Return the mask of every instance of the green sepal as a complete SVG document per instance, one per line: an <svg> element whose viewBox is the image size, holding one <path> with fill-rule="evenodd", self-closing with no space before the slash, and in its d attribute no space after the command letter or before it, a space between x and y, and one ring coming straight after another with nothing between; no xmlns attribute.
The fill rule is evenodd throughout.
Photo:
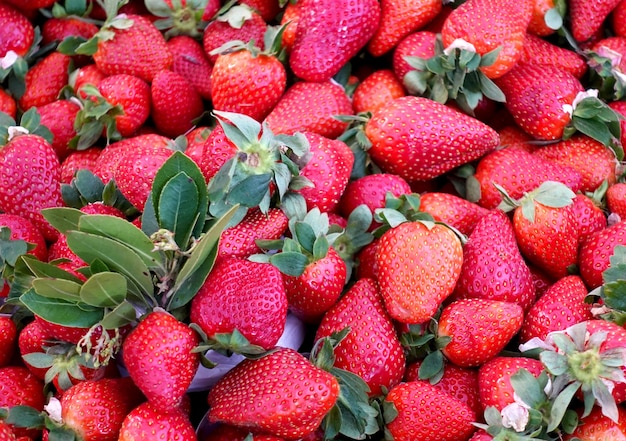
<svg viewBox="0 0 626 441"><path fill-rule="evenodd" d="M137 313L134 305L129 302L124 300L112 309L106 311L100 323L103 328L108 330L120 328L128 324L135 322L137 318Z"/></svg>
<svg viewBox="0 0 626 441"><path fill-rule="evenodd" d="M8 412L6 418L4 418L5 423L21 428L42 429L45 424L45 414L42 412L30 406L24 405L16 405L14 406L8 407Z"/></svg>
<svg viewBox="0 0 626 441"><path fill-rule="evenodd" d="M284 251L275 254L270 257L269 262L281 271L281 273L294 277L298 277L303 274L305 269L309 263L308 257L300 252L294 252Z"/></svg>
<svg viewBox="0 0 626 441"><path fill-rule="evenodd" d="M612 149L619 161L623 159L624 154L623 149L619 141L621 137L621 127L620 122L621 118L618 113L597 97L590 96L580 101L574 109L569 127L564 136L565 139L573 134L572 129L580 132L592 138L606 146Z"/></svg>

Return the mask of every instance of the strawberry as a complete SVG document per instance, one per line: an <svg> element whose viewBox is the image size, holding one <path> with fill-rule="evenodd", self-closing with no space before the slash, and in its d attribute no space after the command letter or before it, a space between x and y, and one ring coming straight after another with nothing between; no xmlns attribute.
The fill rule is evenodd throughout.
<svg viewBox="0 0 626 441"><path fill-rule="evenodd" d="M150 87L145 81L135 75L123 74L114 74L108 76L98 83L97 88L107 102L114 107L118 106L123 110L121 114L115 116L115 127L122 137L127 138L133 136L137 131L147 120L150 115L151 103Z"/></svg>
<svg viewBox="0 0 626 441"><path fill-rule="evenodd" d="M209 409L208 417L211 422L221 422L271 434L288 439L300 439L316 430L328 412L333 408L339 397L340 387L337 379L327 372L317 367L296 351L288 348L280 348L257 360L246 359L231 370L209 391L208 398Z"/></svg>
<svg viewBox="0 0 626 441"><path fill-rule="evenodd" d="M348 183L354 162L354 156L351 150L343 141L330 139L313 132L305 132L304 134L309 142L310 148L310 158L299 174L312 182L312 186L302 188L299 192L305 199L308 211L316 207L325 212L334 211Z"/></svg>
<svg viewBox="0 0 626 441"><path fill-rule="evenodd" d="M60 401L63 425L71 430L82 439L88 439L96 441L112 441L117 440L123 422L127 414L142 401L143 396L129 377L114 379L103 379L95 381L86 381L74 385L63 394Z"/></svg>
<svg viewBox="0 0 626 441"><path fill-rule="evenodd" d="M47 245L44 237L40 229L37 228L30 220L23 216L15 214L0 213L0 227L7 227L10 231L10 240L22 240L30 244L32 244L33 248L28 250L28 254L30 254L42 261L46 261L48 257Z"/></svg>
<svg viewBox="0 0 626 441"><path fill-rule="evenodd" d="M537 337L544 340L551 331L561 331L575 324L592 318L591 305L584 302L588 292L583 280L579 276L571 275L557 280L535 303L526 314L520 333L520 340L525 343L532 338Z"/></svg>
<svg viewBox="0 0 626 441"><path fill-rule="evenodd" d="M476 420L476 416L469 406L433 385L422 381L413 381L399 384L390 390L383 402L383 416L385 420L385 430L397 441L419 440L424 441L454 441L469 438L476 428L471 423Z"/></svg>
<svg viewBox="0 0 626 441"><path fill-rule="evenodd" d="M350 327L350 332L337 346L334 351L336 358L334 366L357 374L365 381L370 389L370 396L380 395L383 387L389 389L401 382L405 369L405 356L391 319L384 310L383 302L376 282L371 279L359 279L324 316L315 334L315 341L340 331L346 327Z"/></svg>
<svg viewBox="0 0 626 441"><path fill-rule="evenodd" d="M195 161L201 170L207 182L211 180L225 163L234 156L237 151L237 147L227 136L222 126L218 124L215 128L211 130L206 127L199 127L189 132L186 136L188 143L188 149L184 152Z"/></svg>
<svg viewBox="0 0 626 441"><path fill-rule="evenodd" d="M63 161L72 151L69 146L70 141L76 136L75 121L81 107L73 100L60 99L41 106L37 108L41 118L41 124L46 127L52 132L53 136L52 146L57 153L60 161Z"/></svg>
<svg viewBox="0 0 626 441"><path fill-rule="evenodd" d="M353 114L352 104L342 87L331 82L316 83L312 82L300 81L289 87L273 109L264 120L273 132L279 134L292 134L299 131L309 131L333 139L342 134L348 124L333 117L337 115L349 115Z"/></svg>
<svg viewBox="0 0 626 441"><path fill-rule="evenodd" d="M197 324L209 338L216 338L216 334L231 334L236 330L247 339L249 344L259 346L266 350L273 348L284 331L287 313L287 299L282 276L275 267L266 263L252 262L246 259L225 256L219 259L191 303L190 318L191 322Z"/></svg>
<svg viewBox="0 0 626 441"><path fill-rule="evenodd" d="M510 380L513 375L523 368L537 378L544 370L543 365L539 360L522 356L516 357L496 356L479 367L478 372L478 387L481 405L483 410L490 406L494 406L499 412L508 405L514 402L514 390Z"/></svg>
<svg viewBox="0 0 626 441"><path fill-rule="evenodd" d="M298 78L312 82L324 82L329 80L352 58L363 48L374 34L378 27L381 14L381 7L376 0L303 0L300 8L298 25L295 40L291 48L289 58L289 64L293 72Z"/></svg>
<svg viewBox="0 0 626 441"><path fill-rule="evenodd" d="M171 69L184 77L196 90L203 100L211 100L211 81L210 79L213 66L202 46L197 40L185 35L180 35L172 38L167 41L168 46L173 55L173 61Z"/></svg>
<svg viewBox="0 0 626 441"><path fill-rule="evenodd" d="M214 109L245 114L261 122L275 106L285 92L287 81L287 76L285 68L278 57L280 48L280 32L270 28L266 37L265 50L263 51L253 44L243 45L229 45L227 50L218 56L213 67L210 79L212 86L212 100Z"/></svg>
<svg viewBox="0 0 626 441"><path fill-rule="evenodd" d="M611 213L614 213L620 216L620 218L626 220L626 183L620 182L612 185L607 189L606 194L606 201L607 207Z"/></svg>
<svg viewBox="0 0 626 441"><path fill-rule="evenodd" d="M438 337L450 337L450 342L441 350L446 358L458 366L465 367L480 366L500 353L518 332L522 326L523 318L523 311L522 307L514 303L478 298L469 298L452 302L443 308L438 325Z"/></svg>
<svg viewBox="0 0 626 441"><path fill-rule="evenodd" d="M61 182L69 185L77 170L84 169L94 172L97 160L102 150L100 147L93 147L83 150L72 150L61 163Z"/></svg>
<svg viewBox="0 0 626 441"><path fill-rule="evenodd" d="M381 15L380 24L367 46L368 51L374 56L378 57L390 51L398 45L403 38L425 26L442 11L442 3L435 0L429 0L417 2L412 2L404 0L386 0L381 2Z"/></svg>
<svg viewBox="0 0 626 441"><path fill-rule="evenodd" d="M281 3L273 0L242 0L241 3L247 5L254 10L259 13L266 22L270 22L277 17L278 13L281 11Z"/></svg>
<svg viewBox="0 0 626 441"><path fill-rule="evenodd" d="M30 372L27 368L20 366L7 366L0 369L0 408L10 408L14 406L29 406L39 411L42 411L45 403L44 386L43 382ZM20 428L11 425L13 432L16 436L30 436L34 439L37 435L37 430Z"/></svg>
<svg viewBox="0 0 626 441"><path fill-rule="evenodd" d="M438 192L424 192L420 197L420 210L430 214L437 221L443 222L459 230L462 234L469 235L481 218L487 215L488 210L481 206L468 200L450 193Z"/></svg>
<svg viewBox="0 0 626 441"><path fill-rule="evenodd" d="M369 112L373 113L387 103L406 94L401 81L399 80L391 69L380 69L367 76L355 89L353 97L353 105L355 113Z"/></svg>
<svg viewBox="0 0 626 441"><path fill-rule="evenodd" d="M624 0L620 0L614 9L610 17L610 22L613 30L616 35L621 36L626 36L626 21L624 13L626 10L626 3Z"/></svg>
<svg viewBox="0 0 626 441"><path fill-rule="evenodd" d="M608 103L609 107L623 117L626 116L626 101L612 101ZM621 136L620 140L623 145L626 141L626 119L620 119Z"/></svg>
<svg viewBox="0 0 626 441"><path fill-rule="evenodd" d="M25 85L25 90L18 101L18 105L24 112L32 107L39 107L52 102L56 100L61 90L68 82L69 75L70 57L59 52L54 51L43 58L27 72L24 79Z"/></svg>
<svg viewBox="0 0 626 441"><path fill-rule="evenodd" d="M70 77L69 83L80 98L84 98L88 95L80 89L84 86L88 84L97 87L102 80L107 76L101 71L98 68L95 64L87 64L87 65L80 67L74 71Z"/></svg>
<svg viewBox="0 0 626 441"><path fill-rule="evenodd" d="M532 0L532 16L527 28L527 32L536 36L543 37L553 34L555 30L549 27L546 22L546 13L555 7L555 0Z"/></svg>
<svg viewBox="0 0 626 441"><path fill-rule="evenodd" d="M572 441L579 440L583 441L606 440L611 440L620 441L626 438L626 409L620 406L618 409L618 421L616 422L604 415L601 408L597 407L592 410L589 414L581 420L581 422L570 436L565 438L566 441Z"/></svg>
<svg viewBox="0 0 626 441"><path fill-rule="evenodd" d="M481 71L489 78L497 78L502 76L515 66L520 57L526 33L526 29L532 16L532 7L530 1L470 0L454 10L449 14L443 25L441 32L444 47L449 47L456 39L461 39L473 45L476 52L482 56L500 47L495 63L481 67Z"/></svg>
<svg viewBox="0 0 626 441"><path fill-rule="evenodd" d="M595 200L594 198L581 193L577 193L574 199L571 207L578 229L579 245L590 235L597 231L604 229L607 225L607 217L602 209ZM608 189L607 191L607 204L608 202Z"/></svg>
<svg viewBox="0 0 626 441"><path fill-rule="evenodd" d="M468 441L491 441L494 439L493 438L489 433L482 429L478 429L472 436Z"/></svg>
<svg viewBox="0 0 626 441"><path fill-rule="evenodd" d="M0 111L10 116L11 118L16 119L17 111L17 104L13 96L4 89L0 87Z"/></svg>
<svg viewBox="0 0 626 441"><path fill-rule="evenodd" d="M470 298L479 298L504 301L519 304L526 312L535 300L535 290L530 272L518 248L513 225L507 216L501 210L492 210L478 221L463 249L463 263L460 276L453 295L453 299Z"/></svg>
<svg viewBox="0 0 626 441"><path fill-rule="evenodd" d="M549 162L522 149L512 148L505 148L490 153L481 158L476 167L475 173L468 182L468 198L475 201L480 205L489 209L496 208L502 200L502 195L494 184L504 188L511 198L521 198L525 193L534 189L546 181L556 181L564 183L574 192L579 191L583 177L573 168Z"/></svg>
<svg viewBox="0 0 626 441"><path fill-rule="evenodd" d="M164 439L176 439L182 441L193 441L197 440L194 428L188 418L183 411L177 408L164 412L148 401L141 404L128 412L120 427L118 441L132 441L140 439L148 439L152 437Z"/></svg>
<svg viewBox="0 0 626 441"><path fill-rule="evenodd" d="M181 75L171 70L162 70L155 74L150 88L152 106L151 117L159 133L172 138L183 134L193 127L195 119L199 117L205 109L201 97L192 85Z"/></svg>
<svg viewBox="0 0 626 441"><path fill-rule="evenodd" d="M581 192L591 192L596 189L606 180L609 186L616 182L616 170L618 163L613 152L597 141L583 134L576 134L569 139L538 148L533 154L547 160L571 167L577 170L582 175L582 181L580 189Z"/></svg>
<svg viewBox="0 0 626 441"><path fill-rule="evenodd" d="M544 65L544 64L556 66L570 73L580 80L587 71L588 66L585 58L573 51L554 44L533 34L529 31L526 35L522 51L519 62Z"/></svg>
<svg viewBox="0 0 626 441"><path fill-rule="evenodd" d="M580 274L586 285L590 289L595 289L603 284L602 274L610 265L610 258L614 252L614 248L618 245L626 245L626 220L624 220L607 227L607 228L589 235L587 239L580 245L578 256L578 263Z"/></svg>
<svg viewBox="0 0 626 441"><path fill-rule="evenodd" d="M63 17L51 17L44 22L41 29L42 43L45 45L52 43L59 43L68 37L81 37L86 40L92 38L98 31L98 27L93 23L74 16L67 16Z"/></svg>
<svg viewBox="0 0 626 441"><path fill-rule="evenodd" d="M17 441L15 434L14 434L10 425L1 420L0 421L0 441Z"/></svg>
<svg viewBox="0 0 626 441"><path fill-rule="evenodd" d="M17 339L18 335L17 326L14 320L9 316L0 316L0 368L7 366L12 360L17 348Z"/></svg>
<svg viewBox="0 0 626 441"><path fill-rule="evenodd" d="M365 278L369 278L373 280L378 280L378 265L376 259L376 254L379 242L376 237L371 243L363 247L358 253L356 257L357 258L356 275L357 279Z"/></svg>
<svg viewBox="0 0 626 441"><path fill-rule="evenodd" d="M244 441L252 433L248 430L235 426L224 424L219 424L213 426L207 434L200 433L202 441ZM254 433L253 436L254 440L259 441L284 441L284 438L261 433ZM308 437L303 439L308 439Z"/></svg>
<svg viewBox="0 0 626 441"><path fill-rule="evenodd" d="M0 6L0 57L4 58L10 50L19 56L25 56L33 44L35 37L34 26L25 15L13 6L3 2Z"/></svg>
<svg viewBox="0 0 626 441"><path fill-rule="evenodd" d="M408 62L405 57L416 57L424 59L429 59L435 55L435 46L437 35L436 33L424 30L420 30L412 33L403 38L397 45L393 52L392 61L392 65L394 73L399 80L403 83L406 73L414 69Z"/></svg>
<svg viewBox="0 0 626 441"><path fill-rule="evenodd" d="M432 224L415 221L402 223L385 232L380 238L375 257L378 268L378 281L387 311L392 318L404 323L422 323L433 317L443 300L451 294L460 274L463 256L461 241L455 233L443 224Z"/></svg>
<svg viewBox="0 0 626 441"><path fill-rule="evenodd" d="M298 24L299 22L301 10L301 3L295 2L297 3L288 2L285 8L280 21L280 26L285 26L282 41L283 47L288 54L291 50L296 37Z"/></svg>
<svg viewBox="0 0 626 441"><path fill-rule="evenodd" d="M399 175L410 183L427 180L441 175L456 167L474 160L493 150L498 144L497 132L478 120L427 98L412 96L404 96L396 99L377 111L366 124L365 132L372 145L368 152L374 162L385 172ZM415 132L412 128L416 123L423 129Z"/></svg>
<svg viewBox="0 0 626 441"><path fill-rule="evenodd" d="M148 314L131 332L125 339L122 350L124 364L133 381L151 403L159 409L166 412L180 404L194 376L199 365L199 354L193 353L192 349L199 343L199 337L195 332L168 313L161 311L155 311Z"/></svg>
<svg viewBox="0 0 626 441"><path fill-rule="evenodd" d="M601 28L603 23L615 7L619 4L620 0L599 0L593 3L589 3L582 0L572 0L568 3L570 19L570 24L573 38L580 43L584 42L592 38Z"/></svg>

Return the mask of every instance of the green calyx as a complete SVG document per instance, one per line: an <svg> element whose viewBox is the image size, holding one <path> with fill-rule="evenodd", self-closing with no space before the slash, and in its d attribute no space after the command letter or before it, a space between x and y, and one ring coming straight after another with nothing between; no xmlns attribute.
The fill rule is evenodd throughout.
<svg viewBox="0 0 626 441"><path fill-rule="evenodd" d="M626 247L622 245L616 245L610 258L610 265L603 273L603 285L590 293L590 296L594 301L598 296L601 301L603 312L598 316L605 320L614 322L623 327L626 323L626 281L623 276L626 270Z"/></svg>
<svg viewBox="0 0 626 441"><path fill-rule="evenodd" d="M518 200L511 198L504 188L494 183L495 186L502 195L503 199L498 208L506 212L510 211L520 206L524 217L532 223L535 222L536 203L547 207L556 208L561 208L572 204L576 195L571 189L561 182L555 181L545 181L540 186L528 193Z"/></svg>
<svg viewBox="0 0 626 441"><path fill-rule="evenodd" d="M105 134L107 144L121 139L122 137L117 128L116 117L124 114L123 108L119 105L113 105L106 100L95 86L88 84L81 87L80 92L86 94L85 98L80 99L80 109L77 114L74 123L74 127L76 131L76 136L70 140L69 147L78 150L84 150L93 145Z"/></svg>
<svg viewBox="0 0 626 441"><path fill-rule="evenodd" d="M166 38L170 38L179 35L187 35L193 37L197 37L201 35L201 29L207 24L202 21L202 17L208 1L206 0L189 0L185 2L178 0L171 1L159 0L145 0L146 8L155 16L160 18L153 23L159 30L163 31Z"/></svg>
<svg viewBox="0 0 626 441"><path fill-rule="evenodd" d="M47 142L52 143L53 135L47 127L41 124L41 118L36 108L33 107L23 113L18 123L10 116L4 112L0 112L0 148L8 143L12 139L18 136L30 134L37 135L43 137Z"/></svg>

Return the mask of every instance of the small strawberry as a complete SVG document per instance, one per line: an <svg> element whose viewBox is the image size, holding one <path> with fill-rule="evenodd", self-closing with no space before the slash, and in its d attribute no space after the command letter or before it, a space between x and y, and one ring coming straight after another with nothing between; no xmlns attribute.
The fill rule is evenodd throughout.
<svg viewBox="0 0 626 441"><path fill-rule="evenodd" d="M31 68L27 72L24 79L25 83L25 90L18 100L18 104L22 111L26 111L32 107L39 107L52 102L57 99L62 88L68 83L69 75L70 57L59 52L55 51L47 55Z"/></svg>
<svg viewBox="0 0 626 441"><path fill-rule="evenodd" d="M197 441L195 430L186 414L181 410L177 408L164 412L148 401L141 404L128 412L121 425L117 441L133 441L141 439L148 439L152 437L164 439L176 439L180 441Z"/></svg>
<svg viewBox="0 0 626 441"><path fill-rule="evenodd" d="M184 77L196 90L201 97L207 101L211 99L211 81L210 79L213 66L203 48L201 43L191 37L185 35L181 35L172 38L167 41L168 46L173 55L173 61L171 69Z"/></svg>
<svg viewBox="0 0 626 441"><path fill-rule="evenodd" d="M579 245L590 235L607 227L607 217L594 196L588 196L581 193L577 193L573 201L571 208L578 227Z"/></svg>
<svg viewBox="0 0 626 441"><path fill-rule="evenodd" d="M134 75L124 74L115 74L108 76L98 83L97 88L104 99L113 107L118 106L122 109L122 113L114 117L115 121L115 127L122 137L127 138L133 136L143 125L147 120L150 115L151 101L150 88L146 82L140 78Z"/></svg>
<svg viewBox="0 0 626 441"><path fill-rule="evenodd" d="M0 111L9 115L11 118L16 119L17 111L17 104L15 98L7 91L3 88L0 88Z"/></svg>
<svg viewBox="0 0 626 441"><path fill-rule="evenodd" d="M487 209L454 194L441 192L424 192L420 197L420 210L430 214L437 221L443 222L457 229L463 234L470 235L472 231L480 220L489 213Z"/></svg>
<svg viewBox="0 0 626 441"><path fill-rule="evenodd" d="M84 150L72 150L61 163L61 183L65 184L69 184L78 170L85 169L94 172L98 156L102 153L102 149L98 147L92 147Z"/></svg>
<svg viewBox="0 0 626 441"><path fill-rule="evenodd" d="M532 14L531 19L528 25L528 33L541 37L545 37L554 33L556 29L550 28L546 22L546 14L550 11L555 9L555 5L559 3L554 0L532 0ZM550 14L554 13L553 10Z"/></svg>
<svg viewBox="0 0 626 441"><path fill-rule="evenodd" d="M93 23L75 16L65 16L61 17L51 17L44 22L41 29L42 42L45 46L51 43L59 43L68 37L81 37L86 40L92 38L98 31L98 27Z"/></svg>
<svg viewBox="0 0 626 441"><path fill-rule="evenodd" d="M290 50L289 63L291 69L296 76L306 81L317 82L324 82L329 80L352 58L365 46L378 28L381 14L381 6L376 0L304 0L300 6L298 26L296 32L296 37Z"/></svg>
<svg viewBox="0 0 626 441"><path fill-rule="evenodd" d="M273 0L244 0L240 2L249 6L254 10L259 13L266 22L272 22L277 16L281 10L281 3Z"/></svg>
<svg viewBox="0 0 626 441"><path fill-rule="evenodd" d="M615 247L619 245L626 245L626 220L622 220L602 230L589 235L587 239L580 245L578 256L578 265L581 276L589 289L595 289L603 284L603 279L602 274L610 265L610 258L614 253Z"/></svg>
<svg viewBox="0 0 626 441"><path fill-rule="evenodd" d="M405 95L404 86L391 69L381 69L375 71L367 77L356 87L353 97L353 105L355 113L369 112L373 113L387 103L395 99Z"/></svg>
<svg viewBox="0 0 626 441"><path fill-rule="evenodd" d="M78 97L85 98L87 94L81 90L83 86L88 84L97 88L98 84L108 75L104 74L95 64L87 64L87 65L80 67L74 71L70 77L69 82Z"/></svg>
<svg viewBox="0 0 626 441"><path fill-rule="evenodd" d="M589 3L583 0L571 0L568 5L572 35L577 42L582 43L593 37L601 28L603 23L615 7L619 4L620 0L599 0L593 3Z"/></svg>
<svg viewBox="0 0 626 441"><path fill-rule="evenodd" d="M191 351L199 342L199 337L195 332L168 313L161 311L156 311L148 314L132 331L125 339L122 350L124 364L134 382L154 406L165 411L174 408L180 404L194 376L199 365L199 355Z"/></svg>
<svg viewBox="0 0 626 441"><path fill-rule="evenodd" d="M0 316L0 368L7 366L12 360L17 348L18 331L15 321L9 316Z"/></svg>
<svg viewBox="0 0 626 441"><path fill-rule="evenodd" d="M27 252L41 261L47 261L48 255L47 245L44 237L41 231L29 220L25 217L17 214L0 213L0 228L5 227L10 231L9 240L22 240L32 245Z"/></svg>

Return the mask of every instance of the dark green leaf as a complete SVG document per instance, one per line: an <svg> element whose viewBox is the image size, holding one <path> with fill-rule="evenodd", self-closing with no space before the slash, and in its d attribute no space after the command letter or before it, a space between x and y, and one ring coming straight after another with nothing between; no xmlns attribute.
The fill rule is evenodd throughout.
<svg viewBox="0 0 626 441"><path fill-rule="evenodd" d="M313 248L315 243L316 237L315 231L311 225L303 221L295 222L293 233L293 238L300 244L303 249L308 251L309 253L313 253Z"/></svg>
<svg viewBox="0 0 626 441"><path fill-rule="evenodd" d="M158 198L158 203L157 214L161 228L171 231L175 234L175 241L182 250L187 249L198 219L200 199L200 195L195 183L189 176L181 172L169 180L162 188L161 192Z"/></svg>
<svg viewBox="0 0 626 441"><path fill-rule="evenodd" d="M574 382L561 391L552 404L547 430L549 432L554 431L560 425L565 413L569 407L572 400L580 387L580 383Z"/></svg>
<svg viewBox="0 0 626 441"><path fill-rule="evenodd" d="M100 323L104 329L116 329L132 323L137 319L137 313L134 306L130 303L126 301L123 301L113 309L105 313Z"/></svg>
<svg viewBox="0 0 626 441"><path fill-rule="evenodd" d="M209 253L201 263L199 267L192 273L182 281L177 280L172 292L172 296L167 308L169 310L173 310L187 305L193 298L204 283L214 264L218 251L218 246L214 246Z"/></svg>
<svg viewBox="0 0 626 441"><path fill-rule="evenodd" d="M36 293L41 296L53 299L58 299L65 300L69 302L80 302L80 296L81 284L69 280L59 279L54 279L38 278L33 281L32 285Z"/></svg>
<svg viewBox="0 0 626 441"><path fill-rule="evenodd" d="M77 209L64 207L59 207L57 208L50 208L42 209L41 212L45 219L55 228L61 233L65 234L70 230L77 230L80 217L84 216L86 214Z"/></svg>
<svg viewBox="0 0 626 441"><path fill-rule="evenodd" d="M521 369L511 376L511 384L514 390L522 400L525 403L532 408L538 408L547 398L542 388L534 375L525 369Z"/></svg>
<svg viewBox="0 0 626 441"><path fill-rule="evenodd" d="M93 275L83 284L80 290L80 299L85 303L97 307L103 307L114 308L125 300L127 291L127 278L118 273L108 272L102 272Z"/></svg>
<svg viewBox="0 0 626 441"><path fill-rule="evenodd" d="M8 408L8 414L5 422L16 427L25 428L44 428L45 418L44 413L32 407L25 405L16 405Z"/></svg>
<svg viewBox="0 0 626 441"><path fill-rule="evenodd" d="M279 269L284 274L295 277L299 277L304 271L309 262L306 256L297 252L285 252L283 251L271 256L270 263Z"/></svg>
<svg viewBox="0 0 626 441"><path fill-rule="evenodd" d="M31 290L20 296L20 301L33 313L52 323L70 327L89 328L99 322L103 315L102 309L91 307L87 305L80 305L57 299L52 299L41 296Z"/></svg>
<svg viewBox="0 0 626 441"><path fill-rule="evenodd" d="M266 174L254 175L248 177L231 188L227 196L227 201L232 204L240 204L247 207L253 207L258 205L269 190L269 185L271 181L271 174L267 173Z"/></svg>

